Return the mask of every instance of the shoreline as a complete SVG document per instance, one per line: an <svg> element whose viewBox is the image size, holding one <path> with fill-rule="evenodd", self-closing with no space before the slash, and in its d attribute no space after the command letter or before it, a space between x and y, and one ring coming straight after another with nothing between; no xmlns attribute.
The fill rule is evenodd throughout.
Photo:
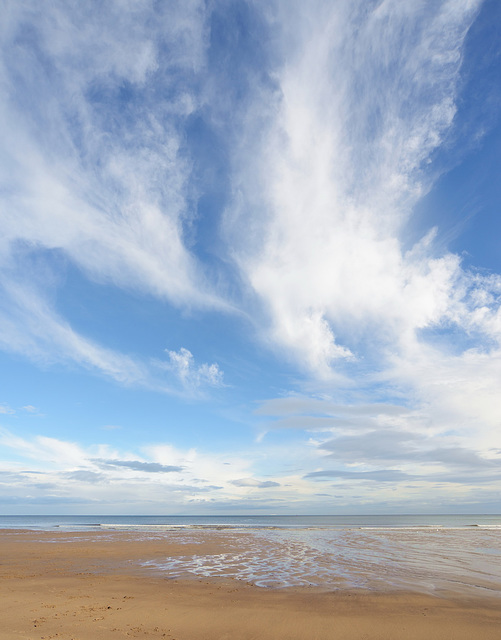
<svg viewBox="0 0 501 640"><path fill-rule="evenodd" d="M0 530L0 614L2 621L0 638L85 640L111 638L167 638L171 640L218 640L227 639L300 640L305 638L356 640L419 640L452 637L460 640L478 636L486 640L498 638L501 622L500 597L476 597L460 592L442 592L432 595L403 590L364 590L348 589L324 590L306 587L279 589L262 588L231 578L167 578L140 565L140 561L167 554L173 557L185 555L191 543L177 543L165 538L142 539L120 532L100 532L82 533ZM218 537L209 535L203 544L205 553L220 553L224 546Z"/></svg>

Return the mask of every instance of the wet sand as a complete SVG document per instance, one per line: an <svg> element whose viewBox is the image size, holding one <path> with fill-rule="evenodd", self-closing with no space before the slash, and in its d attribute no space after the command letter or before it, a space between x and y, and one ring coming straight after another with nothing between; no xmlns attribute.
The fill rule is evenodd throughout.
<svg viewBox="0 0 501 640"><path fill-rule="evenodd" d="M139 538L126 533L69 533L14 532L0 530L0 639L87 640L118 638L165 638L183 640L261 639L266 640L338 639L342 640L467 639L474 637L488 640L501 637L501 599L488 597L476 598L457 592L443 593L438 597L405 591L331 591L303 588L276 590L259 588L237 580L219 579L165 579L161 574L141 567L141 563L153 558L182 556L188 553L222 553L222 540L208 533L204 545L177 544L164 537Z"/></svg>

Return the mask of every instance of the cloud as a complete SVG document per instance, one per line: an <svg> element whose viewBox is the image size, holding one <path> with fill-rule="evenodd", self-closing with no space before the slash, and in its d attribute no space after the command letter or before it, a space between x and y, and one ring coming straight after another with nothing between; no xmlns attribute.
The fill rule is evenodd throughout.
<svg viewBox="0 0 501 640"><path fill-rule="evenodd" d="M262 320L266 343L312 375L332 381L333 372L350 374L352 385L358 384L356 372L373 361L384 364L390 353L403 353L422 329L450 321L467 328L476 316L466 292L476 276L462 268L459 256L438 250L434 229L410 246L413 207L431 187L441 170L430 162L453 128L460 82L462 47L481 2L401 5L397 2L334 4L319 0L313 4L278 3L273 19L277 44L274 72L275 86L267 92L258 92L248 111L241 144L235 155L237 197L227 211L226 228L242 276L263 304ZM484 338L491 339L493 327L483 323ZM275 106L270 117L269 101ZM498 308L487 303L492 313Z"/></svg>
<svg viewBox="0 0 501 640"><path fill-rule="evenodd" d="M488 348L468 348L458 354L445 352L430 345L416 344L404 354L397 355L381 377L392 382L397 381L402 391L420 410L423 421L427 420L438 431L451 430L483 450L500 445L497 434L501 418L501 408L497 400L498 390L497 380L501 374L501 351L498 347Z"/></svg>
<svg viewBox="0 0 501 640"><path fill-rule="evenodd" d="M149 377L148 367L131 357L102 346L75 331L68 322L52 309L48 302L32 284L28 284L23 280L11 279L0 285L3 296L0 305L0 316L2 328L0 332L0 345L4 350L17 352L43 364L52 364L56 362L71 362L109 377L124 384L146 384Z"/></svg>
<svg viewBox="0 0 501 640"><path fill-rule="evenodd" d="M93 5L84 8L56 2L49 11L10 5L8 25L2 32L3 66L0 73L11 98L1 104L7 153L5 164L12 194L23 194L3 199L6 209L4 241L12 243L21 240L36 247L58 248L92 278L127 288L138 288L178 302L183 300L211 304L217 299L196 283L204 279L182 241L182 219L189 215L188 188L190 168L181 151L183 132L176 123L190 116L196 100L190 79L203 60L205 46L203 12L197 2L171 6L168 13L156 11L153 3L144 3L139 10L124 10L120 3L111 3L97 14ZM165 91L173 91L177 98L160 104L154 90L160 83ZM31 101L37 95L36 109Z"/></svg>
<svg viewBox="0 0 501 640"><path fill-rule="evenodd" d="M335 403L326 399L312 398L303 395L270 399L261 404L254 413L259 416L269 416L277 419L265 423L264 427L269 430L278 429L298 429L312 431L343 431L367 429L372 426L382 427L401 423L413 413L409 408L392 404L380 403L353 405Z"/></svg>
<svg viewBox="0 0 501 640"><path fill-rule="evenodd" d="M64 304L66 276L77 271L84 287L97 291L102 285L168 305L170 312L236 312L253 323L253 336L281 358L292 363L296 393L264 401L253 417L281 446L266 442L226 457L160 444L129 452L1 431L0 440L17 459L29 460L48 486L66 478L76 496L84 481L93 485L89 500L150 500L152 485L177 494L222 486L219 504L231 504L238 487L279 488L292 502L311 496L313 478L364 479L402 484L408 478L479 483L496 476L500 448L501 276L468 269L460 257L445 249L439 215L436 228L416 231L415 207L456 159L455 139L461 118L462 62L468 32L480 7L480 0L417 3L275 0L265 5L244 2L246 19L239 25L227 8L200 0L132 3L68 3L57 0L47 9L32 3L6 3L0 34L0 193L0 347L44 365L74 365L117 382L190 398L224 386L220 364L202 362L185 347L165 350L164 361L121 351L85 332L84 319L71 320ZM175 469L182 475L178 485L171 485L168 474ZM223 25L232 38L218 37L216 24ZM19 481L24 490L31 484L27 471ZM342 469L318 471L327 462ZM254 480L272 476L280 482Z"/></svg>
<svg viewBox="0 0 501 640"><path fill-rule="evenodd" d="M2 150L0 167L4 180L1 203L2 219L0 274L3 283L0 339L1 347L44 362L67 361L95 368L119 381L139 383L145 378L140 364L81 335L53 308L53 293L68 261L91 281L132 290L181 306L226 309L230 308L207 279L203 268L185 242L184 233L195 213L192 166L186 146L186 125L199 104L197 74L203 73L207 38L203 3L195 1L170 3L168 11L149 0L134 8L112 1L97 11L93 2L85 7L59 2L52 3L50 10L10 2L0 37L0 76L4 89L0 103ZM214 380L219 373L211 369L199 374ZM37 277L37 267L43 269L43 277Z"/></svg>
<svg viewBox="0 0 501 640"><path fill-rule="evenodd" d="M61 505L76 505L81 506L94 502L88 498L67 497L59 495L37 495L39 496L25 495L20 496L14 495L0 495L0 503L7 505L48 505L53 508L54 506Z"/></svg>
<svg viewBox="0 0 501 640"><path fill-rule="evenodd" d="M29 284L24 279L7 281L0 285L0 292L4 293L0 301L0 347L7 351L21 353L32 360L47 366L58 362L77 364L84 368L122 384L146 387L165 393L178 394L179 381L184 390L195 391L199 388L223 386L223 373L216 363L196 365L192 354L185 348L178 352L168 351L169 363L128 355L104 346L74 330L69 323L54 310L34 284L46 273L42 270L42 274L33 275ZM164 379L166 370L175 374L168 380Z"/></svg>
<svg viewBox="0 0 501 640"><path fill-rule="evenodd" d="M23 438L3 429L0 432L0 445L6 453L5 458L12 461L0 463L0 496L19 496L19 503L25 495L28 505L40 498L40 504L44 504L47 488L52 486L54 495L61 496L62 505L73 496L76 503L87 500L91 504L115 504L117 512L122 512L126 504L149 504L153 508L158 508L168 502L173 510L182 508L191 501L194 496L209 496L216 491L221 502L236 498L237 491L231 481L243 476L251 463L243 456L232 455L227 452L223 455L199 452L193 449L184 451L167 444L150 445L144 448L142 459L136 458L133 454L117 451L105 444L83 447L78 444L41 436ZM263 482L262 487L276 485ZM230 459L231 465L225 464Z"/></svg>
<svg viewBox="0 0 501 640"><path fill-rule="evenodd" d="M320 471L312 472L306 475L305 478L332 479L364 480L378 482L399 482L411 479L415 477L397 470L387 470L365 471L358 472L356 471L330 470L326 470L324 471Z"/></svg>
<svg viewBox="0 0 501 640"><path fill-rule="evenodd" d="M399 483L411 480L423 482L429 485L436 483L453 483L470 487L490 481L496 483L501 467L501 456L482 455L477 451L457 444L457 438L449 435L429 437L421 434L387 429L380 429L359 434L335 437L318 444L319 451L323 454L323 462L333 460L345 468L326 468L308 473L303 477L307 479L324 479L335 478L339 480L348 479ZM388 469L385 465L391 465L392 469Z"/></svg>
<svg viewBox="0 0 501 640"><path fill-rule="evenodd" d="M344 418L312 416L289 416L287 417L266 423L267 427L273 429L281 428L282 429L299 429L313 431L327 431L337 428L345 428L356 427L357 424L366 426L367 420Z"/></svg>
<svg viewBox="0 0 501 640"><path fill-rule="evenodd" d="M353 436L341 436L324 442L320 445L321 449L329 452L328 457L339 460L362 463L378 461L403 463L411 461L418 462L434 462L463 467L467 469L498 467L501 463L501 458L486 458L473 451L461 446L453 446L454 438L436 436L432 438L427 438L419 434L393 430L380 429Z"/></svg>
<svg viewBox="0 0 501 640"><path fill-rule="evenodd" d="M15 413L15 411L5 404L1 404L0 407L0 414L9 415L11 415Z"/></svg>
<svg viewBox="0 0 501 640"><path fill-rule="evenodd" d="M55 2L48 11L11 3L0 39L3 64L0 75L6 90L0 106L6 186L2 193L2 274L4 303L0 309L2 346L43 362L72 361L127 384L144 384L151 375L148 364L114 351L80 334L51 302L66 260L92 282L133 290L180 307L240 311L254 319L258 336L303 371L318 378L355 383L357 366L374 359L384 364L394 353L404 358L423 330L448 322L491 338L499 333L497 281L464 271L458 256L438 251L432 231L409 246L411 210L437 177L430 161L453 127L460 81L461 49L480 2L402 6L397 2L337 4L316 0L306 8L301 2L275 2L265 10L249 4L246 13L258 39L270 43L259 58L241 52L239 73L226 80L215 62L225 57L210 36L211 21L219 9L196 1L170 3L168 12L153 1L125 9L116 1L99 10ZM197 173L188 133L194 117L201 119L228 157L225 179L209 187L223 192L227 210L221 228L213 229L223 270L210 271L193 238L201 235L196 204L206 185ZM193 365L184 349L168 352L168 367L192 388L223 383L218 364ZM34 259L44 265L44 277L32 280ZM238 291L231 294L225 276Z"/></svg>
<svg viewBox="0 0 501 640"><path fill-rule="evenodd" d="M243 487L264 488L268 488L280 486L280 483L273 481L261 481L251 478L244 478L240 479L232 480L230 483L238 487Z"/></svg>
<svg viewBox="0 0 501 640"><path fill-rule="evenodd" d="M67 479L71 481L75 481L85 483L93 483L91 484L107 482L107 479L104 474L92 471L82 470L77 471L67 472L65 475Z"/></svg>
<svg viewBox="0 0 501 640"><path fill-rule="evenodd" d="M138 461L136 460L116 460L110 459L108 460L95 458L97 459L92 460L100 466L107 467L122 467L137 471L148 473L164 473L181 472L184 467L171 465L163 465L158 463Z"/></svg>
<svg viewBox="0 0 501 640"><path fill-rule="evenodd" d="M69 442L45 436L36 436L30 440L21 437L4 428L0 428L0 444L5 447L14 451L19 455L29 460L34 460L40 463L47 463L57 468L72 465L80 465L86 456L84 449L74 442Z"/></svg>
<svg viewBox="0 0 501 640"><path fill-rule="evenodd" d="M296 395L292 396L270 399L261 404L255 412L257 415L276 416L281 416L293 414L307 414L311 416L313 414L337 416L341 415L358 416L390 415L400 415L404 413L408 413L408 409L402 406L383 403L348 405L338 404L328 400Z"/></svg>
<svg viewBox="0 0 501 640"><path fill-rule="evenodd" d="M39 409L36 407L32 405L26 405L22 407L23 410L31 414L37 414L39 413Z"/></svg>
<svg viewBox="0 0 501 640"><path fill-rule="evenodd" d="M448 166L434 162L435 154L453 135L461 87L461 66L464 41L481 3L421 5L351 3L349 7L320 2L305 9L295 3L278 6L279 37L285 64L277 52L274 89L258 94L250 106L240 154L236 154L238 197L228 209L224 227L233 245L236 264L265 309L259 318L267 344L320 382L297 384L305 391L296 397L276 398L263 403L255 413L275 419L260 424L261 429L287 428L346 435L331 441L330 455L350 465L361 460L424 471L426 464L447 469L464 465L465 477L477 467L494 468L490 451L499 446L500 405L496 399L500 370L501 287L498 274L484 274L464 268L459 256L442 249L438 227L418 237L412 219L414 208ZM255 158L244 150L258 148ZM349 440L351 430L362 433ZM269 100L275 105L270 117Z"/></svg>
<svg viewBox="0 0 501 640"><path fill-rule="evenodd" d="M147 387L164 393L179 394L179 382L183 390L194 393L197 389L223 386L223 373L217 363L207 364L196 364L190 351L183 348L178 352L167 350L169 362L128 355L101 345L74 330L68 322L56 312L34 285L40 278L40 273L33 276L29 285L24 279L5 281L0 287L3 296L0 302L0 345L4 350L18 352L41 364L51 365L57 362L75 363L86 369L112 379L120 384ZM165 371L174 374L166 380Z"/></svg>
<svg viewBox="0 0 501 640"><path fill-rule="evenodd" d="M168 489L176 493L180 493L189 494L190 496L202 493L212 493L213 491L217 491L224 488L222 486L212 485L201 486L193 485L180 484L178 485L169 485Z"/></svg>
<svg viewBox="0 0 501 640"><path fill-rule="evenodd" d="M61 505L87 503L115 513L122 513L125 505L144 513L169 504L172 513L183 511L194 513L224 511L238 504L242 510L257 508L265 510L282 505L286 511L308 513L315 506L324 509L325 505L318 494L318 481L336 483L336 505L371 505L386 502L389 509L421 505L425 493L431 505L448 502L459 504L495 500L499 492L500 457L492 452L490 459L458 445L454 448L445 436L442 441L417 434L383 433L382 440L388 442L393 438L396 442L386 456L377 446L377 432L368 432L359 436L332 438L322 442L299 441L293 444L260 446L232 454L178 449L166 442L141 448L141 453L118 451L104 444L86 446L42 436L22 438L4 430L0 434L0 445L6 453L0 471L0 496L20 504L44 504L49 491L52 505L61 497ZM262 494L265 489L266 500L247 500L246 495ZM272 473L273 480L261 480Z"/></svg>
<svg viewBox="0 0 501 640"><path fill-rule="evenodd" d="M178 351L166 350L166 353L169 359L168 362L157 363L164 369L173 372L176 377L181 383L186 390L194 390L206 385L214 387L218 387L223 385L223 373L220 369L217 363L210 364L205 363L197 365L191 352L187 348L182 348Z"/></svg>

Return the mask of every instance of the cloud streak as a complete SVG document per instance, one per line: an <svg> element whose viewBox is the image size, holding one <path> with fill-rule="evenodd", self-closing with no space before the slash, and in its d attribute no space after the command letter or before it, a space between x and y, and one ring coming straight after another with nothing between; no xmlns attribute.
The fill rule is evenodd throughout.
<svg viewBox="0 0 501 640"><path fill-rule="evenodd" d="M273 481L261 481L251 478L244 478L231 481L232 484L237 487L246 487L262 489L265 488L277 487L280 486L280 483Z"/></svg>
<svg viewBox="0 0 501 640"><path fill-rule="evenodd" d="M333 479L356 480L382 482L399 482L405 480L409 480L415 477L397 470L388 470L366 471L359 472L355 471L333 470L310 472L304 477L315 479Z"/></svg>
<svg viewBox="0 0 501 640"><path fill-rule="evenodd" d="M119 467L147 473L166 473L181 472L184 467L172 465L163 465L158 463L133 460L95 459L92 461L96 462L99 466L108 467Z"/></svg>
<svg viewBox="0 0 501 640"><path fill-rule="evenodd" d="M92 278L127 288L136 288L177 301L190 300L210 303L211 297L195 284L195 277L202 278L182 241L182 218L189 215L187 180L191 169L180 153L182 131L175 123L189 116L194 107L189 79L202 62L204 49L203 26L196 2L171 7L173 14L156 16L155 27L151 31L153 6L146 3L142 11L124 11L119 2L112 2L99 15L83 7L72 10L64 3L55 3L50 13L31 7L11 5L9 27L3 30L4 66L2 70L3 83L10 88L11 101L3 104L5 126L3 133L9 142L15 130L16 144L5 145L13 156L5 160L11 165L9 198L5 201L5 242L20 241L48 249L59 248ZM178 95L160 112L154 89L161 84ZM43 108L32 109L28 92L36 96ZM177 71L178 84L186 77L186 86L172 86ZM31 24L35 32L26 32L24 24Z"/></svg>
<svg viewBox="0 0 501 640"><path fill-rule="evenodd" d="M2 56L0 74L4 97L0 105L3 151L0 161L2 172L2 257L0 267L4 284L1 339L5 348L48 361L64 359L98 369L122 382L142 382L146 373L128 357L87 340L53 309L52 300L64 263L62 257L77 266L90 281L140 292L182 306L229 308L204 275L204 269L187 247L183 232L194 214L191 181L191 162L183 146L186 123L198 106L196 75L202 72L206 46L204 13L201 2L170 3L168 12L149 2L126 10L118 0L97 11L90 7L71 7L63 2L52 3L50 12L32 5L8 4L0 40ZM160 100L159 89L170 96L168 100ZM41 266L46 278L36 277Z"/></svg>
<svg viewBox="0 0 501 640"><path fill-rule="evenodd" d="M270 340L318 376L329 377L333 367L359 357L363 344L371 334L372 347L384 355L385 348L405 349L419 329L437 324L461 303L461 282L470 280L454 254L436 256L431 234L406 250L403 239L415 203L431 185L435 175L424 167L432 154L443 141L453 123L463 41L479 3L445 3L409 6L393 2L337 4L318 2L306 9L298 3L278 4L279 27L287 62L276 73L281 95L276 104L276 116L262 135L259 165L242 156L237 182L262 195L258 205L267 213L256 220L245 205L235 206L227 221L230 236L251 220L253 242L236 253L238 265L267 310ZM256 112L265 108L259 101L251 107ZM470 312L467 308L461 322L467 322ZM257 205L246 191L251 208ZM251 138L257 133L251 128L246 134Z"/></svg>

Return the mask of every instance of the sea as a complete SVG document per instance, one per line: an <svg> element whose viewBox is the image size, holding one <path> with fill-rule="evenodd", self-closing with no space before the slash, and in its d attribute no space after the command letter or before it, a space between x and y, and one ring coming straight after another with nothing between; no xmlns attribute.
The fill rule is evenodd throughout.
<svg viewBox="0 0 501 640"><path fill-rule="evenodd" d="M92 539L96 534L109 541L141 540L171 543L187 551L170 556L159 554L157 544L155 556L142 558L138 567L141 571L170 579L235 579L267 589L314 588L323 590L362 589L381 591L408 590L438 595L449 594L501 597L501 515L457 515L394 515L166 516L0 516L0 529L44 531L43 542L51 542L45 532L55 532L54 541L73 543Z"/></svg>

